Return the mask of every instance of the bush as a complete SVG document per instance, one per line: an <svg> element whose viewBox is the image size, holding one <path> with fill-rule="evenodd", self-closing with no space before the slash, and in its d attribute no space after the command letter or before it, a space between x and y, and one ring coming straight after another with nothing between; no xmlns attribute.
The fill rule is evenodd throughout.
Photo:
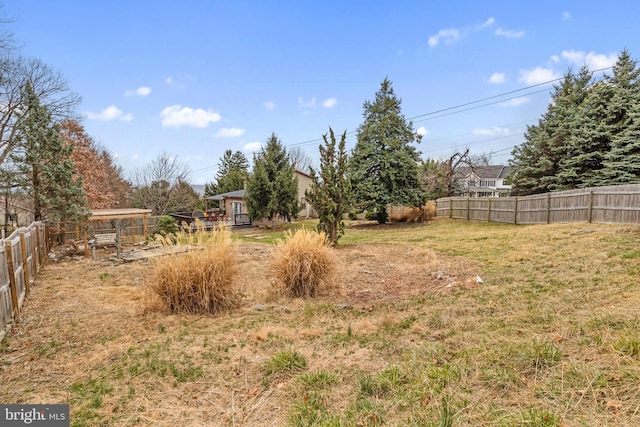
<svg viewBox="0 0 640 427"><path fill-rule="evenodd" d="M229 232L223 225L211 232L206 232L207 238L201 237L191 239L201 242L200 246L186 253L178 254L174 251L168 256L158 260L155 266L155 274L152 287L155 294L159 296L164 306L174 313L189 313L214 314L237 306L240 300L239 295L234 289L233 284L238 272L237 260ZM172 239L164 240L166 246L172 247ZM178 241L183 240L178 236Z"/></svg>
<svg viewBox="0 0 640 427"><path fill-rule="evenodd" d="M178 231L178 225L175 219L168 215L164 215L157 218L156 227L153 234L154 235L158 234L162 236L175 235Z"/></svg>
<svg viewBox="0 0 640 427"><path fill-rule="evenodd" d="M326 234L303 228L299 230L294 234L287 232L284 239L277 240L274 256L271 266L271 273L275 281L274 286L290 297L312 297L316 295L321 287L329 287L335 268L335 261L331 248L327 246Z"/></svg>

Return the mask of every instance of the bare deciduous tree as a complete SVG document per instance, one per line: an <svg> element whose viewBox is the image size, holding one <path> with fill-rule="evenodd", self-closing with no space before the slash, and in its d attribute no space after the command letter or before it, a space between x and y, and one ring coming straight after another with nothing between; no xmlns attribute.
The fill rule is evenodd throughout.
<svg viewBox="0 0 640 427"><path fill-rule="evenodd" d="M0 166L4 163L10 154L18 148L19 141L16 137L17 123L20 113L24 109L25 101L23 97L24 89L29 82L34 93L40 100L42 106L47 108L54 122L59 122L66 118L74 117L76 107L80 101L79 95L70 91L67 81L61 73L55 71L38 59L28 59L18 56L8 56L0 60L0 103L2 107L0 111Z"/></svg>
<svg viewBox="0 0 640 427"><path fill-rule="evenodd" d="M298 147L293 147L288 150L288 154L291 161L294 167L294 169L308 174L312 165L312 159L302 148Z"/></svg>
<svg viewBox="0 0 640 427"><path fill-rule="evenodd" d="M146 166L134 173L132 180L136 188L133 195L134 206L153 210L153 215L162 215L173 212L179 212L192 211L198 200L198 195L188 183L190 172L186 164L178 160L177 156L172 156L164 152Z"/></svg>

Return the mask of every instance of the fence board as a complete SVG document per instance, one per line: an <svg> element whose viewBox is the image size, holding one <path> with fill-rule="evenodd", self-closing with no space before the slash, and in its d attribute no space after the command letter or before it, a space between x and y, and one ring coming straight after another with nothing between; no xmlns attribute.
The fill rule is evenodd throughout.
<svg viewBox="0 0 640 427"><path fill-rule="evenodd" d="M4 245L0 245L0 341L6 334L9 323L12 319L13 308L10 284Z"/></svg>
<svg viewBox="0 0 640 427"><path fill-rule="evenodd" d="M0 340L5 336L14 317L19 311L27 295L28 284L34 283L47 251L46 234L46 226L42 223L32 223L29 227L17 229L7 238L0 242ZM14 305L14 296L12 292L12 279L15 284L15 301L18 305ZM30 282L25 281L25 272Z"/></svg>
<svg viewBox="0 0 640 427"><path fill-rule="evenodd" d="M562 223L577 222L640 224L640 184L628 184L626 185L589 188L519 197L491 198L466 198L456 197L437 199L436 204L436 213L438 217L520 224Z"/></svg>

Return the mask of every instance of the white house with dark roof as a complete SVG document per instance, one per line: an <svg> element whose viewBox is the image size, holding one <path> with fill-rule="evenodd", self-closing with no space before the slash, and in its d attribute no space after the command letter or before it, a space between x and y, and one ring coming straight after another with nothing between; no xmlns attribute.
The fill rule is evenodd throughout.
<svg viewBox="0 0 640 427"><path fill-rule="evenodd" d="M458 178L458 187L464 197L504 197L509 196L512 186L505 182L507 177L511 171L511 167L500 165L488 165L486 166L461 167L456 171Z"/></svg>

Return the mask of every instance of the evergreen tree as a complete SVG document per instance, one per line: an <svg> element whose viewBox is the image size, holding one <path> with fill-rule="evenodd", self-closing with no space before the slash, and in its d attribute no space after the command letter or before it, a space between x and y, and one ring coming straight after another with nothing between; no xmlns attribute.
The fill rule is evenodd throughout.
<svg viewBox="0 0 640 427"><path fill-rule="evenodd" d="M324 232L332 246L337 246L337 242L344 232L343 214L348 211L351 188L351 183L347 175L346 130L343 134L336 150L336 139L333 131L330 127L329 140L327 134L323 134L324 145L319 145L320 157L320 168L318 172L310 166L310 173L313 183L310 190L305 191L305 195L319 216L318 230Z"/></svg>
<svg viewBox="0 0 640 427"><path fill-rule="evenodd" d="M575 131L571 136L567 155L560 165L557 188L561 190L590 187L600 185L601 170L604 166L603 163L605 154L610 150L610 142L613 131L608 114L608 101L612 94L612 85L601 81L594 84L588 89L586 98L578 110Z"/></svg>
<svg viewBox="0 0 640 427"><path fill-rule="evenodd" d="M218 163L218 170L216 173L216 181L205 185L205 195L208 196L230 192L243 189L247 178L249 165L248 160L244 154L239 151L233 152L230 150L226 150Z"/></svg>
<svg viewBox="0 0 640 427"><path fill-rule="evenodd" d="M277 216L287 221L292 219L299 211L297 188L297 180L294 175L294 170L285 148L274 133L272 134L267 143L253 158L253 171L247 181L246 200L249 216L253 219L269 219L274 220Z"/></svg>
<svg viewBox="0 0 640 427"><path fill-rule="evenodd" d="M613 69L613 75L605 79L612 87L613 93L609 101L608 113L612 131L610 143L610 149L604 156L600 185L612 185L636 182L640 179L640 174L638 128L638 106L640 102L640 70L637 66L637 62L631 58L629 52L625 49L619 57Z"/></svg>
<svg viewBox="0 0 640 427"><path fill-rule="evenodd" d="M25 103L18 120L17 133L21 148L11 156L21 174L23 186L31 197L34 205L34 219L38 221L47 218L63 222L84 220L88 215L87 202L82 186L82 179L77 172L71 158L73 145L65 142L60 132L59 126L52 121L51 115L47 108L41 105L39 98L34 92L31 84L27 83L23 94Z"/></svg>
<svg viewBox="0 0 640 427"><path fill-rule="evenodd" d="M603 172L604 178L603 185L612 185L632 183L640 183L640 98L627 112L627 117L622 131L613 137L611 144L611 150L605 155Z"/></svg>
<svg viewBox="0 0 640 427"><path fill-rule="evenodd" d="M640 72L637 67L637 62L632 59L626 48L617 58L611 75L596 83L589 88L587 97L578 112L579 117L576 127L576 132L572 135L569 153L559 174L560 188L564 189L589 187L625 183L624 179L617 167L626 160L620 157L625 151L624 147L613 148L614 141L623 142L618 136L625 130L629 120L629 112L637 102L640 88L639 78Z"/></svg>
<svg viewBox="0 0 640 427"><path fill-rule="evenodd" d="M357 133L357 143L353 151L349 165L349 174L353 187L355 203L363 209L376 209L378 222L384 224L387 220L387 205L422 206L425 201L425 196L421 190L418 175L419 152L411 144L419 141L411 122L407 122L401 112L401 101L394 93L391 83L386 77L372 102L368 101L364 103L363 122L359 127Z"/></svg>
<svg viewBox="0 0 640 427"><path fill-rule="evenodd" d="M570 141L576 129L577 112L585 99L592 76L586 67L582 67L576 75L570 71L566 73L562 82L554 87L549 108L536 125L528 126L525 136L525 141L512 152L513 157L510 163L512 167L512 194L519 195L538 194L558 189L562 186L558 178L562 162L566 160L569 150Z"/></svg>

